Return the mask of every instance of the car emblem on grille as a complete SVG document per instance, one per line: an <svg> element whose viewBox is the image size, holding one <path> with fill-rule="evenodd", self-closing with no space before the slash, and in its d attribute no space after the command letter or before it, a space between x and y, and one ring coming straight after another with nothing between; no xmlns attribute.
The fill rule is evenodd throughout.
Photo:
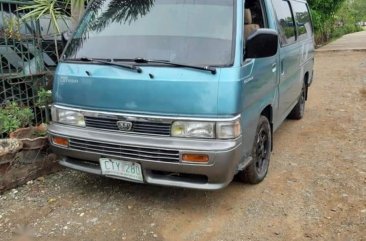
<svg viewBox="0 0 366 241"><path fill-rule="evenodd" d="M117 125L119 129L119 130L124 131L131 131L133 125L132 122L123 121L119 121L118 120Z"/></svg>

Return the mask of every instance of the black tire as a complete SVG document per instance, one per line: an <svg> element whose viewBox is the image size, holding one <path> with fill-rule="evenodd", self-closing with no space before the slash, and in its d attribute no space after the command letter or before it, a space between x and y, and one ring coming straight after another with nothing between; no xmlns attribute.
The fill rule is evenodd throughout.
<svg viewBox="0 0 366 241"><path fill-rule="evenodd" d="M302 89L302 91L297 104L293 109L290 114L289 113L288 119L297 120L301 120L304 116L305 111L306 95L306 89L305 84Z"/></svg>
<svg viewBox="0 0 366 241"><path fill-rule="evenodd" d="M244 170L238 173L238 177L240 181L251 184L258 184L264 180L268 172L271 154L272 142L272 132L271 127L269 121L265 116L260 116L259 122L256 133L254 145L253 144L252 157L253 159L250 165Z"/></svg>

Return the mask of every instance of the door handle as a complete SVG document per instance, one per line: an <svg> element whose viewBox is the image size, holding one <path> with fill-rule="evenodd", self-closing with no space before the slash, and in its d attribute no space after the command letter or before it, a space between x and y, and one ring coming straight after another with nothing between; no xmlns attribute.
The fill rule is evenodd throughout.
<svg viewBox="0 0 366 241"><path fill-rule="evenodd" d="M281 75L285 75L284 62L282 59L281 64Z"/></svg>
<svg viewBox="0 0 366 241"><path fill-rule="evenodd" d="M274 74L277 70L277 63L273 63L272 66L272 71Z"/></svg>

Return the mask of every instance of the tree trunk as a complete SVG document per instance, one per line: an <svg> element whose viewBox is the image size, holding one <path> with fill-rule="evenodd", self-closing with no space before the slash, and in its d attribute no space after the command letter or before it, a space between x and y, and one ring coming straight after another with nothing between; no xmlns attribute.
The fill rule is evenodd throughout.
<svg viewBox="0 0 366 241"><path fill-rule="evenodd" d="M83 15L85 8L85 0L71 0L71 9L72 27L72 31L74 31L77 26L79 22L79 21Z"/></svg>

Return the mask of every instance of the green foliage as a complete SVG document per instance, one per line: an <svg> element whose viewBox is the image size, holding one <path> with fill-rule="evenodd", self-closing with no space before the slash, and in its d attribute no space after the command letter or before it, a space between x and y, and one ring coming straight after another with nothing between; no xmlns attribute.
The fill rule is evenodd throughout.
<svg viewBox="0 0 366 241"><path fill-rule="evenodd" d="M37 96L37 106L44 107L42 106L47 106L52 103L52 91L42 88L38 91Z"/></svg>
<svg viewBox="0 0 366 241"><path fill-rule="evenodd" d="M20 33L20 23L18 19L16 17L12 16L4 21L5 25L4 32L7 37L8 38L12 39L16 39L18 40L21 38Z"/></svg>
<svg viewBox="0 0 366 241"><path fill-rule="evenodd" d="M23 19L38 19L45 15L49 15L51 18L51 22L53 26L57 31L59 33L60 33L60 29L57 20L62 17L63 9L57 4L58 0L33 0L34 4L24 6L19 9L22 10L29 11L25 16L24 14Z"/></svg>
<svg viewBox="0 0 366 241"><path fill-rule="evenodd" d="M319 44L319 42L324 42L328 41L331 37L332 30L334 22L334 16L345 0L308 0L311 9L313 22L316 35L316 40Z"/></svg>
<svg viewBox="0 0 366 241"><path fill-rule="evenodd" d="M341 21L346 24L350 24L357 23L362 21L366 21L366 1L364 0L346 0L341 9L336 13L335 18L339 21Z"/></svg>
<svg viewBox="0 0 366 241"><path fill-rule="evenodd" d="M360 31L360 28L358 26L354 25L346 25L340 28L335 28L333 32L332 33L331 37L334 38L338 38L346 34L352 33L355 32Z"/></svg>
<svg viewBox="0 0 366 241"><path fill-rule="evenodd" d="M45 113L45 123L49 123L50 119L50 109L49 105L53 102L52 96L52 92L51 90L47 90L43 88L42 88L38 91L37 96L36 105L41 108L44 109Z"/></svg>
<svg viewBox="0 0 366 241"><path fill-rule="evenodd" d="M353 32L360 31L360 28L356 26L358 22L362 20L366 21L366 0L307 0L311 8L313 22L315 30L316 39L317 43L321 43L329 41L331 39L340 37L345 34Z"/></svg>
<svg viewBox="0 0 366 241"><path fill-rule="evenodd" d="M34 18L32 19L38 19L45 15L49 15L51 18L51 24L55 29L57 33L60 33L60 28L58 22L59 19L63 19L65 15L66 16L70 16L78 21L85 7L86 0L33 0L32 4L21 7L20 10L30 11L22 19ZM73 13L77 15L78 16L73 16ZM69 9L71 8L71 14Z"/></svg>
<svg viewBox="0 0 366 241"><path fill-rule="evenodd" d="M71 15L74 24L73 29L75 28L77 23L81 16L81 14L84 10L86 0L33 0L32 3L19 8L19 10L28 12L22 18L22 20L33 19L39 19L43 16L47 15L50 16L51 21L51 25L57 34L61 34L59 24L59 19L65 21L65 16L70 15L69 10L71 7ZM58 45L57 40L58 36L54 36L54 38L56 49L58 49ZM59 58L58 51L56 51L57 60ZM73 16L74 13L77 16Z"/></svg>
<svg viewBox="0 0 366 241"><path fill-rule="evenodd" d="M364 0L348 0L349 3L348 3L350 11L352 11L352 14L355 20L355 21L359 22L361 21L366 22L366 1Z"/></svg>
<svg viewBox="0 0 366 241"><path fill-rule="evenodd" d="M92 30L100 31L106 27L111 21L130 23L138 19L138 17L146 15L151 9L153 5L155 0L123 0L125 1L117 0L112 0L108 5L108 9L100 16L94 20L94 22L91 26ZM101 5L105 3L105 0L94 1L91 5L91 9L98 9Z"/></svg>
<svg viewBox="0 0 366 241"><path fill-rule="evenodd" d="M332 17L338 10L342 5L345 0L308 0L308 2L312 10L316 12L323 20L326 20Z"/></svg>
<svg viewBox="0 0 366 241"><path fill-rule="evenodd" d="M19 128L23 128L28 126L31 125L32 121L34 117L32 110L28 108L24 107L20 107L17 103L13 102L10 102L0 109L0 134L7 134L14 131Z"/></svg>
<svg viewBox="0 0 366 241"><path fill-rule="evenodd" d="M37 126L39 127L33 128L33 131L32 136L37 137L43 137L47 136L47 124L40 124L42 125Z"/></svg>

